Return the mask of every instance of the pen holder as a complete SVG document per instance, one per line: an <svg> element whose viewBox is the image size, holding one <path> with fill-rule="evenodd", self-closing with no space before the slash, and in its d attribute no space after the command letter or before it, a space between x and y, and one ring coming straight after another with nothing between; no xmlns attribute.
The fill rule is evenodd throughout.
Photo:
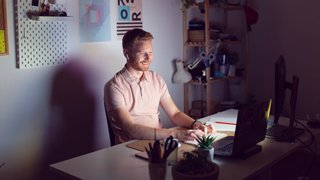
<svg viewBox="0 0 320 180"><path fill-rule="evenodd" d="M155 163L150 163L149 161L148 165L149 169L149 174L150 180L165 180L166 178L167 165L167 161L163 161L165 162Z"/></svg>

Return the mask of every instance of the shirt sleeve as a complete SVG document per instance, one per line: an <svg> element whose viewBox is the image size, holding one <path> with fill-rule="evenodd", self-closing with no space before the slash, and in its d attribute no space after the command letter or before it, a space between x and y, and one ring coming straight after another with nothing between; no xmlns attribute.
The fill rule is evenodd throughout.
<svg viewBox="0 0 320 180"><path fill-rule="evenodd" d="M110 111L117 109L121 107L125 107L125 99L123 93L122 94L120 90L115 84L109 83L107 83L105 87L104 98L104 100L106 104L107 110Z"/></svg>
<svg viewBox="0 0 320 180"><path fill-rule="evenodd" d="M158 75L158 76L160 83L160 91L161 95L160 97L160 101L163 99L170 97L171 97L171 96L168 89L166 84L162 77Z"/></svg>

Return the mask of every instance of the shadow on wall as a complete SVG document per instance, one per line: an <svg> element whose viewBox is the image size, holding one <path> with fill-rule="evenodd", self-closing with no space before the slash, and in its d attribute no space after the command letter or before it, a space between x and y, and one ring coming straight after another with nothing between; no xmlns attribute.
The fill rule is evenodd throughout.
<svg viewBox="0 0 320 180"><path fill-rule="evenodd" d="M50 118L48 122L46 132L43 162L43 167L46 171L49 164L72 158L84 154L94 151L94 141L95 113L96 109L95 104L95 98L93 93L89 87L89 77L87 68L80 62L73 60L58 70L53 79L53 83L50 103Z"/></svg>

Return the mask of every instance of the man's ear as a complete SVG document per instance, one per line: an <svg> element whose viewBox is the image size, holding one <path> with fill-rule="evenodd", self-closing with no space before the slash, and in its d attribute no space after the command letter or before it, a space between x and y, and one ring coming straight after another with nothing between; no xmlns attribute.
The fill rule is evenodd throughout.
<svg viewBox="0 0 320 180"><path fill-rule="evenodd" d="M128 60L129 58L128 53L125 49L123 52L126 59Z"/></svg>

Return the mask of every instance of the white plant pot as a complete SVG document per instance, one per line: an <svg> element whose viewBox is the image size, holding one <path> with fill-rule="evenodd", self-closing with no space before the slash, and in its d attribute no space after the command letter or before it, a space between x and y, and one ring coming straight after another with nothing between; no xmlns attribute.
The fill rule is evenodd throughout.
<svg viewBox="0 0 320 180"><path fill-rule="evenodd" d="M212 162L213 162L214 156L214 149L212 146L212 148L207 151L209 151L207 159Z"/></svg>
<svg viewBox="0 0 320 180"><path fill-rule="evenodd" d="M200 148L198 149L206 153L207 155L208 162L209 161L213 162L214 158L214 148L213 147L209 149L202 149Z"/></svg>

